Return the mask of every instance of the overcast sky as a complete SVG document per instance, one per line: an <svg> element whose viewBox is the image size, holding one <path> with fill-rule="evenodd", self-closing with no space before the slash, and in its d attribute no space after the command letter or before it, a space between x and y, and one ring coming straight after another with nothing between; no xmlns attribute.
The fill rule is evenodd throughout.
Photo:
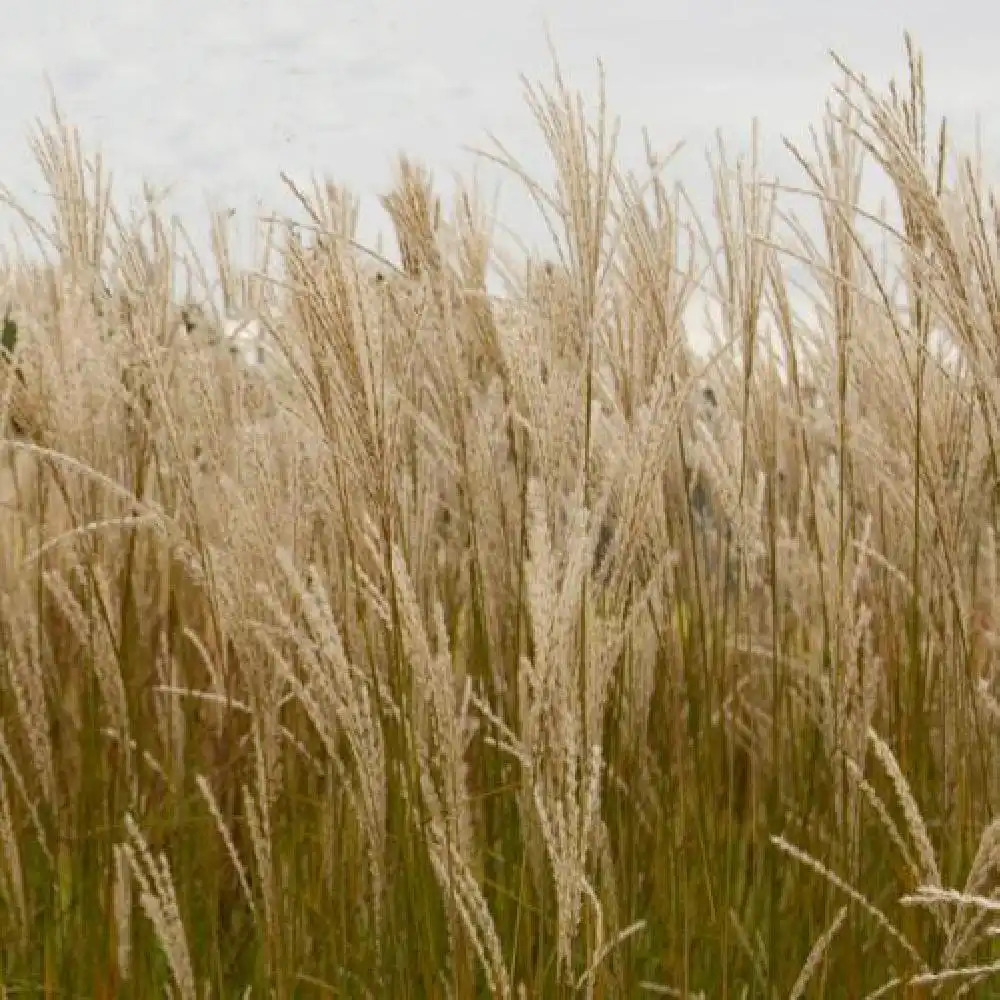
<svg viewBox="0 0 1000 1000"><path fill-rule="evenodd" d="M707 192L703 150L719 126L731 137L746 136L752 116L762 119L769 166L781 167L780 134L798 136L821 116L824 99L838 75L826 51L833 48L879 83L904 70L902 31L909 27L926 53L929 90L935 111L947 111L967 137L979 113L991 163L1000 151L1000 64L995 51L1000 32L1000 6L976 0L858 0L737 3L731 0L283 0L35 0L13 6L0 40L0 181L37 208L38 177L24 137L35 116L47 114L47 75L68 118L81 128L86 147L103 151L126 193L143 177L175 187L173 205L198 228L206 198L247 213L257 201L287 209L278 174L282 169L305 181L313 171L345 182L365 196L384 189L395 150L405 148L442 174L472 163L462 144L483 144L487 130L495 132L536 172L544 169L541 147L522 97L518 74L548 81L547 23L569 81L593 95L597 56L606 66L611 109L622 117L626 151L633 150L642 124L664 150L684 138L690 145L672 173L703 197ZM519 207L507 219L522 228ZM378 213L367 206L369 233Z"/></svg>

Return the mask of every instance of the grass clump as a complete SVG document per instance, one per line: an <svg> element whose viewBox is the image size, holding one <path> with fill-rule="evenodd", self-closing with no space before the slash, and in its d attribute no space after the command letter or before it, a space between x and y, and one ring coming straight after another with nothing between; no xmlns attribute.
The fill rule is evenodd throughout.
<svg viewBox="0 0 1000 1000"><path fill-rule="evenodd" d="M977 169L927 123L921 59L909 46L909 85L880 94L849 69L809 153L790 146L819 215L818 240L750 156L714 159L714 226L698 221L650 148L646 174L624 172L603 98L592 120L562 80L526 91L556 167L551 191L528 177L500 145L491 155L525 182L552 232L556 256L507 269L508 295L487 289L495 252L474 192L460 190L447 210L426 172L405 158L385 205L401 249L398 269L357 247L357 202L334 184L296 192L309 221L269 228L255 272L233 269L221 220L213 234L223 301L157 209L125 220L64 123L41 129L35 150L56 200L52 226L28 218L46 263L20 257L6 266L0 370L0 847L0 974L6 994L115 996L770 997L974 994L996 983L998 890L996 624L1000 214ZM900 225L862 210L862 165L892 182ZM707 362L690 345L692 307L713 300L715 349ZM223 340L252 328L269 345L253 364ZM194 303L175 303L182 278Z"/></svg>

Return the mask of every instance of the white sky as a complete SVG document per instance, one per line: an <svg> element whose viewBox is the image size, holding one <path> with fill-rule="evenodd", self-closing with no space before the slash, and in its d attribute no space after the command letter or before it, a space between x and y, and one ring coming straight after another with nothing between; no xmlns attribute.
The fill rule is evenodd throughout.
<svg viewBox="0 0 1000 1000"><path fill-rule="evenodd" d="M929 91L936 111L947 110L967 137L979 112L990 161L1000 153L1000 64L994 51L1000 34L1000 6L980 0L837 0L783 0L753 3L718 0L321 0L35 0L13 6L0 38L0 179L32 208L39 208L38 179L24 137L35 116L47 114L46 74L68 119L81 128L86 147L103 151L125 194L135 191L140 176L173 188L173 204L198 232L204 228L205 199L249 213L257 203L288 209L278 171L307 182L311 173L328 174L367 196L385 189L394 152L402 147L435 169L443 182L452 167L467 173L472 159L460 146L485 142L486 131L494 131L538 174L546 170L542 147L522 98L518 74L550 79L544 26L547 21L569 81L594 95L596 57L605 60L611 109L622 117L625 153L638 149L638 129L645 124L662 150L685 138L690 145L669 176L685 181L700 200L709 192L703 151L718 126L734 139L745 137L754 114L763 120L768 165L795 179L778 139L783 132L798 137L821 116L823 102L838 75L826 52L832 47L879 83L904 70L902 32L908 27L927 54ZM505 199L505 221L528 234L537 234L523 204ZM374 233L379 212L366 202L363 233Z"/></svg>

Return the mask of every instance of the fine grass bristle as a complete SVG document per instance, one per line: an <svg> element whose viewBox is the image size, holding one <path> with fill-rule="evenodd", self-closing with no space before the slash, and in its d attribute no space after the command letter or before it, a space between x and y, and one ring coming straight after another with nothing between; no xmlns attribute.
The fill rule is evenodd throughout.
<svg viewBox="0 0 1000 1000"><path fill-rule="evenodd" d="M923 61L907 37L908 80L881 93L837 57L843 79L809 148L786 144L798 184L764 176L756 128L746 157L712 152L713 218L701 219L647 138L643 170L624 168L602 84L593 116L561 76L525 92L552 158L552 188L530 178L502 143L486 154L528 188L553 238L552 256L504 263L507 295L492 290L500 256L476 190L460 187L450 204L425 168L404 156L383 203L396 237L399 265L357 244L358 200L333 182L292 188L306 219L268 226L253 270L235 266L226 217L212 219L213 279L151 197L132 220L115 206L105 172L60 116L32 144L55 203L52 221L20 214L37 248L6 258L0 277L0 982L4 994L211 997L832 997L960 995L992 987L1000 970L999 684L1000 210L980 171L927 116ZM892 213L867 209L865 181L875 170L894 190Z"/></svg>

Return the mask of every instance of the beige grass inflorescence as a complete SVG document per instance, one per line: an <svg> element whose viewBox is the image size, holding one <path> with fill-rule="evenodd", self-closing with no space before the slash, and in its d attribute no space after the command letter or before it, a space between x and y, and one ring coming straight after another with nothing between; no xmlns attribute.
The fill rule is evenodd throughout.
<svg viewBox="0 0 1000 1000"><path fill-rule="evenodd" d="M721 148L713 158L714 220L700 220L650 145L644 173L623 170L603 92L593 115L560 76L525 93L552 155L554 185L530 179L500 142L487 154L527 187L553 236L553 256L505 264L506 296L487 288L498 254L475 190L440 197L428 172L404 157L385 206L400 248L399 268L357 245L358 203L334 183L294 189L306 218L268 226L254 271L233 268L223 219L212 223L218 281L208 276L152 202L130 218L115 207L101 163L84 159L76 133L56 115L33 146L57 206L51 222L24 217L43 255L8 255L0 282L5 313L0 398L0 979L5 992L112 997L519 997L968 995L996 982L1000 872L997 658L997 453L1000 434L1000 210L978 167L927 121L922 60L907 40L908 81L881 94L838 59L842 82L809 151L788 146L802 182L782 187L763 176L755 150L733 165ZM865 209L862 169L882 171L896 194L892 215ZM706 301L714 346L709 359L692 350L689 323ZM251 328L267 341L266 365L225 347Z"/></svg>

